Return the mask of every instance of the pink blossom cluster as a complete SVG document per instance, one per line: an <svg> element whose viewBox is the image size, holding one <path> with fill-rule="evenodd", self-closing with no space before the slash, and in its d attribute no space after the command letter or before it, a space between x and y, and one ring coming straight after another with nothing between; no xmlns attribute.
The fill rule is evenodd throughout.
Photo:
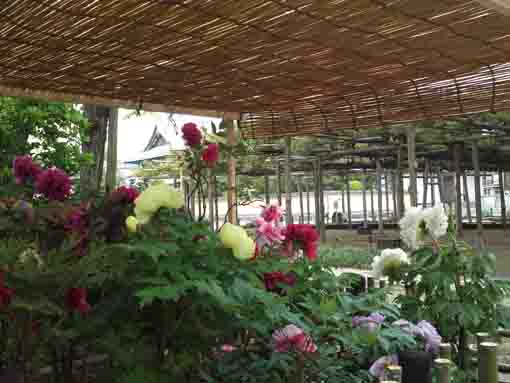
<svg viewBox="0 0 510 383"><path fill-rule="evenodd" d="M305 333L302 329L293 324L290 324L281 329L274 331L273 338L275 345L274 347L276 352L284 352L295 351L303 353L313 353L317 351L317 347L310 336Z"/></svg>

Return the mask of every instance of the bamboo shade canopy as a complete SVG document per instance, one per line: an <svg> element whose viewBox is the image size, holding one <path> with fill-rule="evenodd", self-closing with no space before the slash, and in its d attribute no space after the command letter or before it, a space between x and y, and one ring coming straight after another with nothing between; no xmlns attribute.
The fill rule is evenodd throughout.
<svg viewBox="0 0 510 383"><path fill-rule="evenodd" d="M249 136L259 137L307 134L487 111L510 109L510 18L475 1L457 0L108 0L5 0L0 9L0 95L28 95L81 102L138 106L148 110L187 112L233 118L241 116L241 125Z"/></svg>

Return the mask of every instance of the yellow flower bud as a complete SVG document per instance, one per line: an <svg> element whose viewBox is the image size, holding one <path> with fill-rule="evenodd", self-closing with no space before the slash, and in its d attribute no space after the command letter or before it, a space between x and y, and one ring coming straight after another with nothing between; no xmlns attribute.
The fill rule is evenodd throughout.
<svg viewBox="0 0 510 383"><path fill-rule="evenodd" d="M155 213L162 207L177 209L184 206L184 197L183 193L163 183L149 186L144 192L143 191L135 201L135 213L140 224L146 224Z"/></svg>
<svg viewBox="0 0 510 383"><path fill-rule="evenodd" d="M256 245L254 241L250 237L246 237L242 239L242 240L237 246L233 248L233 255L240 260L248 260L254 257L255 253Z"/></svg>
<svg viewBox="0 0 510 383"><path fill-rule="evenodd" d="M129 232L135 232L137 231L138 221L134 216L129 216L126 220L126 226Z"/></svg>
<svg viewBox="0 0 510 383"><path fill-rule="evenodd" d="M247 233L242 227L228 223L223 225L223 226L219 234L220 239L224 246L228 248L232 248L238 247L242 240L248 237Z"/></svg>

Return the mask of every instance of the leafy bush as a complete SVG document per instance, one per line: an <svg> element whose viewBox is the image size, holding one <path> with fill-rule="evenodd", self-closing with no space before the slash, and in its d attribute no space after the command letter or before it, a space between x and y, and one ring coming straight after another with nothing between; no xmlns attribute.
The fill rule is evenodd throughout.
<svg viewBox="0 0 510 383"><path fill-rule="evenodd" d="M368 269L370 268L374 257L378 255L380 251L373 249L369 249L350 247L326 247L322 246L320 252L321 257L330 267L347 268L353 268Z"/></svg>

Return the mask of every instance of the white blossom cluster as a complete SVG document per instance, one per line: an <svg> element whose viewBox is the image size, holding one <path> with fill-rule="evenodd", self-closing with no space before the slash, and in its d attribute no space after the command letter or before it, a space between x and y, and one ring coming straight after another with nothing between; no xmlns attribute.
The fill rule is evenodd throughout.
<svg viewBox="0 0 510 383"><path fill-rule="evenodd" d="M434 207L423 209L418 207L414 207L407 210L405 215L399 222L401 233L401 237L404 242L410 249L415 250L423 246L426 239L429 238L435 240L437 240L446 234L448 226L448 218L442 205L437 205Z"/></svg>

